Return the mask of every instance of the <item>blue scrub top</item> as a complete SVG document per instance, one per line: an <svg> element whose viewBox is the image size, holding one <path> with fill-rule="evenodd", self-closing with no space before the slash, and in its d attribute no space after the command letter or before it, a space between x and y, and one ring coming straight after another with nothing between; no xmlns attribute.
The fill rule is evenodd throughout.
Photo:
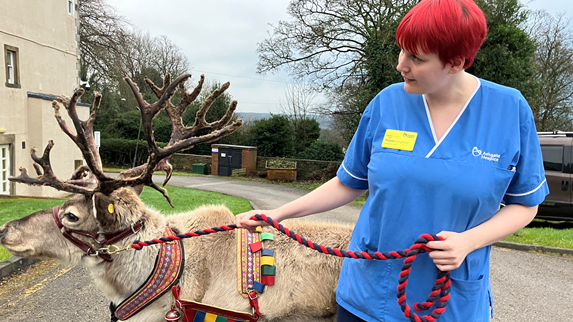
<svg viewBox="0 0 573 322"><path fill-rule="evenodd" d="M495 214L502 200L507 204L517 203L529 206L539 205L548 193L540 148L531 109L519 91L478 78L478 85L458 117L439 141L435 135L425 99L422 95L412 95L405 92L403 83L392 85L380 92L367 107L337 175L341 182L354 189L369 189L369 195L358 220L352 236L349 249L355 251L386 252L408 249L421 234L436 234L442 231L463 232L484 222ZM337 290L337 303L365 321L407 321L397 302L397 287L403 260L374 261L370 260L344 259ZM451 299L439 322L476 321L489 321L490 310L493 306L489 276L490 245L470 253L459 268L451 272L452 282ZM424 302L430 293L439 271L427 254L421 254L414 261L406 290L410 307L416 302ZM418 133L412 152L381 147L387 129ZM422 316L432 313L433 307L417 315Z"/></svg>

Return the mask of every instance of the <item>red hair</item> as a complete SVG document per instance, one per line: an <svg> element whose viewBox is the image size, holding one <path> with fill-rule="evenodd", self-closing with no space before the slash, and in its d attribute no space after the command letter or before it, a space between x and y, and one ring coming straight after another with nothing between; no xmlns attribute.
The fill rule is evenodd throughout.
<svg viewBox="0 0 573 322"><path fill-rule="evenodd" d="M455 65L457 59L465 59L464 70L472 65L476 53L483 43L487 33L487 24L483 13L473 0L422 0L408 12L401 22L396 33L396 39L400 48L418 55L420 49L424 53L433 53L438 55L441 61L445 64Z"/></svg>

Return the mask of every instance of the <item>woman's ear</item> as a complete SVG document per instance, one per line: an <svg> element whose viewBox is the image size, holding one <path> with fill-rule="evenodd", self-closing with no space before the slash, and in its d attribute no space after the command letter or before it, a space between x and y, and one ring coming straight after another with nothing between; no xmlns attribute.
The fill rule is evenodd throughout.
<svg viewBox="0 0 573 322"><path fill-rule="evenodd" d="M466 60L461 58L457 58L453 60L453 64L450 64L450 74L455 74L463 70L464 70L465 61Z"/></svg>

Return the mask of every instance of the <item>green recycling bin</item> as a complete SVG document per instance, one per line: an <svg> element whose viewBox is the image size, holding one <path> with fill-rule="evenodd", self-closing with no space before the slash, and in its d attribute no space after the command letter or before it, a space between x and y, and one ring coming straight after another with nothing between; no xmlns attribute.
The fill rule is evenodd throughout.
<svg viewBox="0 0 573 322"><path fill-rule="evenodd" d="M192 165L192 173L199 174L204 174L204 175L208 174L208 170L207 165L206 163L197 163Z"/></svg>

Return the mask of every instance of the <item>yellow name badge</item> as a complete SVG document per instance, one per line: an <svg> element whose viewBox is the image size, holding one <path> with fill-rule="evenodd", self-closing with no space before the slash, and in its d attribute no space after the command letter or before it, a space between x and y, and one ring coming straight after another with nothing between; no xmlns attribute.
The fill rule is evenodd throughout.
<svg viewBox="0 0 573 322"><path fill-rule="evenodd" d="M392 130L388 129L385 134L384 139L382 143L382 147L387 148L399 150L412 151L414 147L417 136L417 133L413 132L400 131L396 130Z"/></svg>

